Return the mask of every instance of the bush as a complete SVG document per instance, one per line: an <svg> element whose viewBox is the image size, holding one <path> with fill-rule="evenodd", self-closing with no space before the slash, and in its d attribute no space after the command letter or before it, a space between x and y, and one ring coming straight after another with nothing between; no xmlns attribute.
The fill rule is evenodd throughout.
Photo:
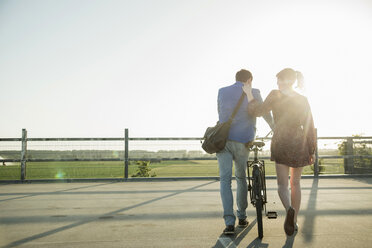
<svg viewBox="0 0 372 248"><path fill-rule="evenodd" d="M318 161L318 170L319 174L324 173L325 171L325 166L323 164L323 160L321 157ZM314 164L313 164L311 165L310 166L311 169L314 173Z"/></svg>
<svg viewBox="0 0 372 248"><path fill-rule="evenodd" d="M149 168L150 161L138 161L137 160L136 165L138 165L137 173L132 175L132 177L156 177L156 175L157 174L153 173L150 175L151 168Z"/></svg>

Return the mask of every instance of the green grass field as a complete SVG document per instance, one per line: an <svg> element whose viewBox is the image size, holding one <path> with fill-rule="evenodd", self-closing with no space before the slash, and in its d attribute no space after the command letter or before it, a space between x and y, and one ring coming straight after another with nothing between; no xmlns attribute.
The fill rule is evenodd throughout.
<svg viewBox="0 0 372 248"><path fill-rule="evenodd" d="M28 162L26 169L26 179L50 179L95 178L124 178L124 162ZM184 161L176 160L174 161L163 161L159 163L151 163L150 166L151 169L150 174L155 173L157 177L179 177L218 176L218 165L216 160L196 160ZM329 174L344 174L343 159L323 159L322 164L324 170L320 173ZM15 180L20 179L20 164L6 166L0 166L0 180ZM275 166L273 162L266 160L266 175L275 175ZM129 167L129 176L135 174L137 170L135 163L131 163ZM303 174L313 175L312 166L305 166Z"/></svg>

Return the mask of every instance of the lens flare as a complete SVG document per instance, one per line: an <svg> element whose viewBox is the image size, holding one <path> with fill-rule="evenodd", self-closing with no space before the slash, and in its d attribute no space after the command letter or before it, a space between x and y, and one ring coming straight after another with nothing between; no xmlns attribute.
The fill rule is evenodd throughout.
<svg viewBox="0 0 372 248"><path fill-rule="evenodd" d="M58 171L56 175L55 176L56 179L61 179L65 177L65 172L61 171Z"/></svg>

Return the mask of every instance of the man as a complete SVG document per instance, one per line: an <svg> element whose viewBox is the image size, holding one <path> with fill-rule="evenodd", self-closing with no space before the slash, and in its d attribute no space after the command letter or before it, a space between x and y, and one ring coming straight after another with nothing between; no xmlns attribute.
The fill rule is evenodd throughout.
<svg viewBox="0 0 372 248"><path fill-rule="evenodd" d="M246 167L249 153L246 144L254 140L256 133L256 118L247 114L248 103L246 95L232 123L229 133L228 140L225 147L222 151L217 153L217 157L219 166L220 180L220 191L224 213L224 219L226 227L222 233L229 235L234 234L236 217L233 208L233 196L231 187L232 171L232 162L235 161L235 175L237 183L237 192L236 196L237 206L237 214L239 221L239 227L246 227L248 224L246 213L247 204L247 194ZM252 84L252 74L247 70L242 69L236 73L236 80L235 84L219 89L218 96L218 105L219 123L227 122L239 100L243 92L242 87L246 84ZM262 102L262 98L258 89L251 89L256 100ZM267 123L271 126L273 125L273 120L270 113L263 116Z"/></svg>

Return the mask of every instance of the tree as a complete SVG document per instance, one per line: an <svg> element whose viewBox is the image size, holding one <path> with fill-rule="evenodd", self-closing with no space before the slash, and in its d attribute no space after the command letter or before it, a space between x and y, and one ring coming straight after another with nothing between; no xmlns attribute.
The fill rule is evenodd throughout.
<svg viewBox="0 0 372 248"><path fill-rule="evenodd" d="M367 145L372 143L371 141L359 141L357 142L353 142L353 155L356 156L361 156L372 155L372 148ZM372 158L354 157L354 169L365 169L369 170L372 169ZM339 154L342 155L348 155L347 150L347 141L342 141L338 146ZM359 135L353 135L353 137L362 137Z"/></svg>

